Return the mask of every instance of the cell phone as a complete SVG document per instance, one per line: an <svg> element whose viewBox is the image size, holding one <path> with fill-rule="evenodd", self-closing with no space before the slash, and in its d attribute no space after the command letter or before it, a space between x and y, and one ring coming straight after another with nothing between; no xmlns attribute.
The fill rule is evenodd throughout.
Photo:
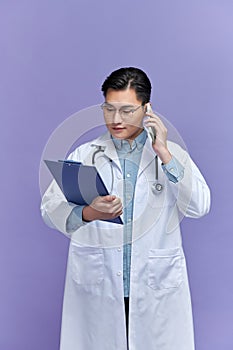
<svg viewBox="0 0 233 350"><path fill-rule="evenodd" d="M148 127L148 130L150 137L151 135L152 143L155 143L156 137L156 131L154 127ZM146 112L150 112L149 113L153 112L153 111L149 102L146 107Z"/></svg>

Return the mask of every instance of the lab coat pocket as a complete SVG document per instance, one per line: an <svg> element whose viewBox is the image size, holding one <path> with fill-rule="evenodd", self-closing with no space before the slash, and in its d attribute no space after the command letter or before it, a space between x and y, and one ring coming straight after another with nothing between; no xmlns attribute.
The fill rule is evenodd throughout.
<svg viewBox="0 0 233 350"><path fill-rule="evenodd" d="M155 290L159 289L159 290L163 289L178 288L182 281L182 259L183 259L180 248L178 246L177 248L167 249L150 249L148 259L148 270L147 283L149 287Z"/></svg>
<svg viewBox="0 0 233 350"><path fill-rule="evenodd" d="M89 247L82 247L72 244L71 245L71 267L72 277L75 282L80 285L87 285L91 286L100 284L104 278L104 260L103 249L99 248Z"/></svg>

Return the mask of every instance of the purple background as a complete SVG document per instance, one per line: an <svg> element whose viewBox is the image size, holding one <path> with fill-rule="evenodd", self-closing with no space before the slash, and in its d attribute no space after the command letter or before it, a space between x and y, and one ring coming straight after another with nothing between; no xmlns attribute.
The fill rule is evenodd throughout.
<svg viewBox="0 0 233 350"><path fill-rule="evenodd" d="M233 2L229 0L124 1L56 0L2 0L0 4L0 70L1 162L1 212L0 279L0 350L56 350L59 346L59 334L68 243L67 239L44 225L39 214L40 195L38 182L39 162L44 147L52 131L65 119L78 110L102 102L100 87L103 80L111 71L121 66L135 65L145 70L153 81L153 93L152 100L154 107L177 127L194 159L204 175L212 191L212 209L209 215L199 220L186 219L182 222L184 247L186 252L192 296L197 350L233 350L233 312L232 247L233 243L231 217L232 213L232 158L233 62Z"/></svg>

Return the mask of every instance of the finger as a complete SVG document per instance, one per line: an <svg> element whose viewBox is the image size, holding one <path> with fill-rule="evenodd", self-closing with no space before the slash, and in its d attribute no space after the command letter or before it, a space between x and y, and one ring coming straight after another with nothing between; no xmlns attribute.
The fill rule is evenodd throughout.
<svg viewBox="0 0 233 350"><path fill-rule="evenodd" d="M155 114L157 113L153 111L149 111L147 112L146 110L145 115L152 116L154 116L158 118L159 118L161 117L157 114Z"/></svg>
<svg viewBox="0 0 233 350"><path fill-rule="evenodd" d="M145 117L148 117L144 120L153 119L151 120L156 120L162 123L161 119L157 116L153 114L152 115L148 115Z"/></svg>
<svg viewBox="0 0 233 350"><path fill-rule="evenodd" d="M116 213L116 217L122 215L123 213L123 211L120 211Z"/></svg>
<svg viewBox="0 0 233 350"><path fill-rule="evenodd" d="M151 127L149 126L155 127L156 130L160 130L162 132L166 133L167 131L167 129L164 124L160 123L155 120L148 120L145 122L145 126L147 127Z"/></svg>
<svg viewBox="0 0 233 350"><path fill-rule="evenodd" d="M115 212L122 211L123 210L123 206L120 204L117 205L112 207L112 210Z"/></svg>
<svg viewBox="0 0 233 350"><path fill-rule="evenodd" d="M144 125L147 127L153 127L157 130L155 131L159 131L163 133L167 133L165 132L167 131L165 127L162 126L157 123L153 122L149 122Z"/></svg>
<svg viewBox="0 0 233 350"><path fill-rule="evenodd" d="M114 203L113 206L115 208L119 208L120 209L121 208L122 210L123 206L121 201L118 202Z"/></svg>
<svg viewBox="0 0 233 350"><path fill-rule="evenodd" d="M146 113L147 120L146 118L145 121L151 119L151 120L155 120L159 122L160 123L162 124L160 125L164 125L160 117L154 113Z"/></svg>
<svg viewBox="0 0 233 350"><path fill-rule="evenodd" d="M165 128L165 126L162 121L158 118L154 117L147 117L149 118L145 119L145 123L146 125L151 122L156 123L154 124L161 126L159 127Z"/></svg>
<svg viewBox="0 0 233 350"><path fill-rule="evenodd" d="M118 204L121 203L121 199L118 197L116 197L113 201L112 203L114 204Z"/></svg>
<svg viewBox="0 0 233 350"><path fill-rule="evenodd" d="M123 214L123 210L117 210L119 211L115 211L113 215L117 217L118 216L122 215Z"/></svg>
<svg viewBox="0 0 233 350"><path fill-rule="evenodd" d="M101 210L109 213L110 214L115 215L115 213L123 210L123 207L120 199L118 198L116 202L115 201L115 200L111 202L107 201L103 202L102 201Z"/></svg>
<svg viewBox="0 0 233 350"><path fill-rule="evenodd" d="M123 208L123 206L121 201L120 199L118 200L114 200L113 202L105 204L107 205L107 206L114 209L114 210L118 209Z"/></svg>
<svg viewBox="0 0 233 350"><path fill-rule="evenodd" d="M103 197L104 201L111 202L115 200L116 198L116 196L114 195L108 195Z"/></svg>

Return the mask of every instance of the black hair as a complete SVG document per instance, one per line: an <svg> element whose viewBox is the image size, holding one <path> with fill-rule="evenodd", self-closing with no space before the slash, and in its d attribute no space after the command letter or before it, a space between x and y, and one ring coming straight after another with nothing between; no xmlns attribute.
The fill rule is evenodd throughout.
<svg viewBox="0 0 233 350"><path fill-rule="evenodd" d="M150 81L145 72L138 68L132 67L127 67L125 68L121 68L114 71L107 77L102 85L102 90L104 97L106 97L108 89L121 90L125 90L129 88L134 89L138 100L142 101L142 105L150 101L151 89L151 85Z"/></svg>

